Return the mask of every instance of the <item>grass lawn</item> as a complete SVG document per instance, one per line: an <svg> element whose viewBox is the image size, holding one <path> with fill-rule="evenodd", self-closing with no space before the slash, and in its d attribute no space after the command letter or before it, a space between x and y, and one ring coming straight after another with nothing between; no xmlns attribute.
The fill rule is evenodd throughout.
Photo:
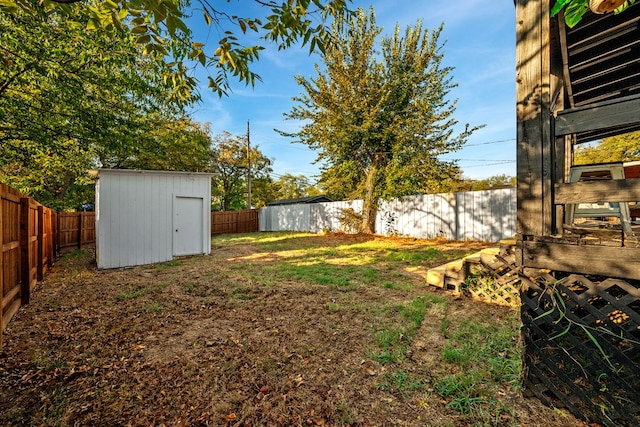
<svg viewBox="0 0 640 427"><path fill-rule="evenodd" d="M582 425L564 411L543 406L537 401L520 396L520 327L518 311L452 296L425 286L426 270L487 246L477 242L452 242L337 234L259 233L215 237L210 256L179 259L168 263L117 270L97 271L90 249L68 253L32 295L32 304L22 307L6 329L0 362L0 425L263 426L574 426Z"/></svg>

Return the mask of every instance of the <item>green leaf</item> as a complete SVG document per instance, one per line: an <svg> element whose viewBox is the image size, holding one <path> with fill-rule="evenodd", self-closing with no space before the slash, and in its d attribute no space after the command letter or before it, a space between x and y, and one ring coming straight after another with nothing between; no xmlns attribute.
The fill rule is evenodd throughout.
<svg viewBox="0 0 640 427"><path fill-rule="evenodd" d="M144 35L137 37L136 42L140 44L146 44L151 42L151 36L147 34L145 35Z"/></svg>
<svg viewBox="0 0 640 427"><path fill-rule="evenodd" d="M562 8L567 4L571 2L573 0L557 0L554 6L551 11L551 15L550 16L552 17L559 13Z"/></svg>
<svg viewBox="0 0 640 427"><path fill-rule="evenodd" d="M608 355L605 353L602 347L595 337L590 332L585 325L579 324L579 325L585 333L594 344L597 348L605 360L612 369L613 370L615 370L615 368L611 362Z"/></svg>
<svg viewBox="0 0 640 427"><path fill-rule="evenodd" d="M93 17L88 20L86 27L87 30L96 30L100 28L100 22L97 18Z"/></svg>
<svg viewBox="0 0 640 427"><path fill-rule="evenodd" d="M143 34L147 33L149 29L147 26L141 25L142 26L138 26L131 29L131 32L134 34Z"/></svg>
<svg viewBox="0 0 640 427"><path fill-rule="evenodd" d="M533 319L533 321L536 321L548 316L552 314L556 309L555 305L554 307L553 305L552 308L544 312L538 316Z"/></svg>
<svg viewBox="0 0 640 427"><path fill-rule="evenodd" d="M582 17L589 9L588 2L572 1L565 9L564 15L566 24L569 28L573 28L577 23L581 21Z"/></svg>
<svg viewBox="0 0 640 427"><path fill-rule="evenodd" d="M111 0L106 0L102 3L106 6L107 6L107 9L110 10L118 9L118 4L116 3Z"/></svg>
<svg viewBox="0 0 640 427"><path fill-rule="evenodd" d="M15 1L11 0L0 0L0 8L6 10L7 12L14 13L18 8L17 4Z"/></svg>
<svg viewBox="0 0 640 427"><path fill-rule="evenodd" d="M548 339L553 340L554 340L563 336L568 333L571 327L571 323L569 323L565 329L561 332L557 334L552 336Z"/></svg>
<svg viewBox="0 0 640 427"><path fill-rule="evenodd" d="M613 13L618 14L622 12L635 3L635 0L628 0L613 11L615 12Z"/></svg>

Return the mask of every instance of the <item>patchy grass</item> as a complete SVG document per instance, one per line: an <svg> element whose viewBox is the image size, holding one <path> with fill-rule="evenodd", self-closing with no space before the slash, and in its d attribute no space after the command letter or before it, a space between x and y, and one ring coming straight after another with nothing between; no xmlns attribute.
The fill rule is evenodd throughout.
<svg viewBox="0 0 640 427"><path fill-rule="evenodd" d="M512 310L455 298L425 286L426 270L484 247L482 243L389 238L360 235L289 233L259 233L214 237L211 256L186 258L156 265L97 272L88 251L59 260L54 271L34 292L31 305L23 306L5 331L0 370L0 425L145 425L286 426L311 425L356 426L400 425L409 426L519 426L523 425L570 426L580 424L563 411L549 409L519 396L520 350L518 315Z"/></svg>

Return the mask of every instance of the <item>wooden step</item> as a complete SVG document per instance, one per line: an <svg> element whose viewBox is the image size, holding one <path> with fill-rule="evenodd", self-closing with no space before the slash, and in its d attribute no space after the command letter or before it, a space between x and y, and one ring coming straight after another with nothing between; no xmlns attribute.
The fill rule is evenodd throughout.
<svg viewBox="0 0 640 427"><path fill-rule="evenodd" d="M429 269L427 273L427 284L435 287L445 288L447 279L451 279L458 280L460 272L463 268L463 259L459 259L443 265Z"/></svg>
<svg viewBox="0 0 640 427"><path fill-rule="evenodd" d="M490 263L500 251L500 247L486 248L478 252L460 259L452 261L448 263L428 270L426 280L428 285L454 291L454 293L459 293L459 288L466 278L470 265L474 265Z"/></svg>

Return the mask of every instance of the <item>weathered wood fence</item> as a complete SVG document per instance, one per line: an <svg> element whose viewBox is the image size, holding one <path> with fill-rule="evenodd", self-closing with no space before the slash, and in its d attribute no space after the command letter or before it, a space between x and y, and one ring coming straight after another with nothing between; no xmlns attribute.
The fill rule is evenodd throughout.
<svg viewBox="0 0 640 427"><path fill-rule="evenodd" d="M259 231L258 210L252 209L250 210L231 211L219 212L211 212L211 235L224 234L246 233Z"/></svg>

